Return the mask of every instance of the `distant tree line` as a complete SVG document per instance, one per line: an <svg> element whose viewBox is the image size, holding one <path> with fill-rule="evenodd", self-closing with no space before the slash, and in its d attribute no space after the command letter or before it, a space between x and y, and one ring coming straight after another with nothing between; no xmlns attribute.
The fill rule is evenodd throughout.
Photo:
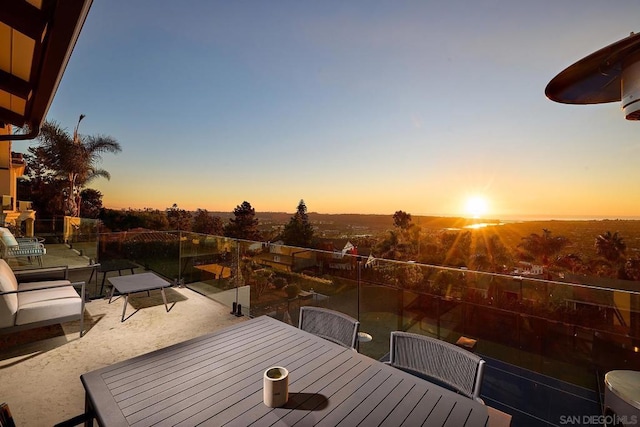
<svg viewBox="0 0 640 427"><path fill-rule="evenodd" d="M101 220L104 231L123 231L138 228L154 230L177 230L222 236L245 240L260 241L265 237L269 237L275 240L281 240L288 245L306 247L312 247L314 236L314 229L308 218L306 205L301 199L295 214L284 227L281 233L273 236L264 236L259 229L259 221L256 217L255 209L246 200L232 211L233 216L226 223L218 216L212 214L205 209L198 209L193 213L180 208L175 204L163 211L155 209L133 210L117 210L101 208L97 216Z"/></svg>
<svg viewBox="0 0 640 427"><path fill-rule="evenodd" d="M118 210L102 208L97 218L101 220L103 231L124 231L139 228L161 231L177 230L222 236L241 238L245 236L260 237L259 233L256 233L258 223L255 217L255 212L249 203L245 201L234 210L235 217L225 224L220 217L214 215L205 209L198 208L195 212L190 212L180 208L175 203L164 211L150 208L139 210L130 209L126 210Z"/></svg>
<svg viewBox="0 0 640 427"><path fill-rule="evenodd" d="M499 273L511 273L523 261L542 266L547 278L564 272L630 280L640 280L640 257L627 255L624 240L617 232L606 231L596 236L594 244L594 254L588 255L571 252L571 241L565 236L555 235L548 229L522 237L515 247L506 246L498 232L489 232L485 230L455 230L425 231L412 222L411 214L397 210L393 215L394 227L384 235L368 238L352 239L356 245L360 244L377 258L397 260ZM282 241L285 245L309 248L320 248L309 218L304 200L300 200L296 211L279 233L269 235L260 229L254 208L246 201L237 206L227 222L204 209L189 212L174 205L164 211L150 209L140 210L122 210L100 209L98 217L106 229L113 231L121 231L137 228L156 230L180 230L254 241Z"/></svg>

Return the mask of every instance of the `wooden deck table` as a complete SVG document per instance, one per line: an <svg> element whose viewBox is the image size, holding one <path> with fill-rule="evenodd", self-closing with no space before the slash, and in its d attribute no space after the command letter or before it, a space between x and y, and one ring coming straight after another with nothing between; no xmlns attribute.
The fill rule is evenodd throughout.
<svg viewBox="0 0 640 427"><path fill-rule="evenodd" d="M201 425L212 426L355 426L414 426L418 425L485 426L489 423L487 408L479 403L358 353L266 316L262 316L224 329L97 370L82 375L81 380L86 391L86 412L97 419L101 426ZM262 388L264 371L275 364L289 369L289 400L283 408L270 408L263 404Z"/></svg>

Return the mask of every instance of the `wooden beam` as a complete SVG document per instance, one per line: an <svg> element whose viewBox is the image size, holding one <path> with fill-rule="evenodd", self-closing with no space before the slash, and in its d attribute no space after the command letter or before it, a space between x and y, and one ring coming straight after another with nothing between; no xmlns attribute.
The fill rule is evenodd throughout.
<svg viewBox="0 0 640 427"><path fill-rule="evenodd" d="M40 43L43 32L47 23L47 19L45 15L42 11L23 0L10 0L4 2L0 10L0 21Z"/></svg>
<svg viewBox="0 0 640 427"><path fill-rule="evenodd" d="M33 126L39 128L55 95L56 91L87 15L93 0L75 0L58 2L52 16L45 42L41 48L45 51L39 56L43 59L39 62L39 70L36 83L34 82L34 94L27 106L26 114ZM35 46L37 53L38 45Z"/></svg>
<svg viewBox="0 0 640 427"><path fill-rule="evenodd" d="M2 70L0 70L0 89L10 93L11 94L27 100L29 96L31 89L29 82L23 80L13 75Z"/></svg>
<svg viewBox="0 0 640 427"><path fill-rule="evenodd" d="M6 124L13 124L22 127L25 123L25 117L19 114L5 108L0 107L0 120Z"/></svg>

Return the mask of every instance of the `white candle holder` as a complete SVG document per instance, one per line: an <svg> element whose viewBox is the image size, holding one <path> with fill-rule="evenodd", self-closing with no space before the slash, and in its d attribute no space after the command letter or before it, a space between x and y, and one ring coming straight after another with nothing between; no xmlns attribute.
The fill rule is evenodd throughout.
<svg viewBox="0 0 640 427"><path fill-rule="evenodd" d="M264 373L263 378L263 399L266 406L274 408L284 406L288 400L288 378L289 374L287 368L276 366L268 368Z"/></svg>

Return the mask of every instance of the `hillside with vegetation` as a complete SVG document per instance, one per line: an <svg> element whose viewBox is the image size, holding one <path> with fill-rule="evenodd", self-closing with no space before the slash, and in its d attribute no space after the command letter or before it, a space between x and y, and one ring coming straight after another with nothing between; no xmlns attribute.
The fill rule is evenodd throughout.
<svg viewBox="0 0 640 427"><path fill-rule="evenodd" d="M165 210L118 211L103 209L100 217L106 230L119 231L136 228L156 230L180 230L260 241L274 241L281 240L290 245L327 250L341 250L348 241L356 247L359 255L382 258L500 273L513 273L525 262L542 266L547 278L568 273L617 279L637 280L640 276L640 220L561 220L501 222L497 219L483 220L456 217L414 216L398 210L394 215L336 214L307 213L302 200L298 212L293 214L282 212L256 212L247 201L231 212L186 211L174 206Z"/></svg>

